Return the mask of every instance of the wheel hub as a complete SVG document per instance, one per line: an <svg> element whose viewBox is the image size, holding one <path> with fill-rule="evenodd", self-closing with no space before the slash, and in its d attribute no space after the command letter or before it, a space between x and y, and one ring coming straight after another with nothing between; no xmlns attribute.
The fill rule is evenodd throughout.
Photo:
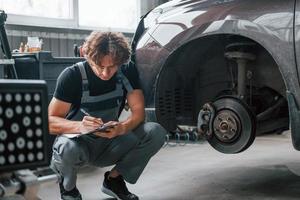
<svg viewBox="0 0 300 200"><path fill-rule="evenodd" d="M214 132L216 136L220 141L228 143L233 141L233 140L237 138L240 133L240 122L238 119L238 118L235 113L229 110L224 110L217 113L217 114L213 124L214 130Z"/></svg>
<svg viewBox="0 0 300 200"><path fill-rule="evenodd" d="M232 96L225 96L218 99L211 104L205 103L203 108L198 115L198 121L197 125L199 132L203 134L212 147L221 152L226 153L238 153L243 151L249 147L253 142L255 138L256 122L255 117L248 106L244 102L237 98ZM206 115L209 116L207 120L205 117ZM211 105L208 108L207 105Z"/></svg>

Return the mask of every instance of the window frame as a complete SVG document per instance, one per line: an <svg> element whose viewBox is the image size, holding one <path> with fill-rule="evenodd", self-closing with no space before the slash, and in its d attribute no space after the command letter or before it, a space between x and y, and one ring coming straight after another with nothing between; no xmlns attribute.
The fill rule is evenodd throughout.
<svg viewBox="0 0 300 200"><path fill-rule="evenodd" d="M134 33L135 29L114 28L110 27L103 27L83 26L79 26L79 4L78 0L73 0L73 6L72 4L73 14L73 19L60 19L52 18L40 17L23 15L11 14L6 13L8 15L6 23L8 24L15 25L36 26L42 27L57 28L66 28L84 30L101 30L108 31L123 32ZM136 0L137 2L137 23L138 25L139 17L141 14L141 0Z"/></svg>

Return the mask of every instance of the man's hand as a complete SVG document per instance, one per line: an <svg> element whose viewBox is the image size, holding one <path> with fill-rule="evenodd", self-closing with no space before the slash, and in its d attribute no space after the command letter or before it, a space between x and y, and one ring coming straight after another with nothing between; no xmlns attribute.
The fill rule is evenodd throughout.
<svg viewBox="0 0 300 200"><path fill-rule="evenodd" d="M107 131L103 132L97 132L93 134L100 137L109 138L113 138L119 135L121 135L125 133L125 128L123 124L119 122L114 121L110 121L104 124L107 125L113 125L113 126L105 130Z"/></svg>
<svg viewBox="0 0 300 200"><path fill-rule="evenodd" d="M84 116L84 117L81 122L80 125L79 129L82 134L84 134L96 129L97 128L102 125L103 125L103 122L101 118L97 118L90 116Z"/></svg>

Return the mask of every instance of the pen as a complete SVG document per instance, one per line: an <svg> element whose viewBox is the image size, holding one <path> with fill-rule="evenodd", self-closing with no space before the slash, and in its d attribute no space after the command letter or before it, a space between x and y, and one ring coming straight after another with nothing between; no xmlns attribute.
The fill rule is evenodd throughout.
<svg viewBox="0 0 300 200"><path fill-rule="evenodd" d="M88 112L81 108L80 107L80 111L87 116L91 116Z"/></svg>

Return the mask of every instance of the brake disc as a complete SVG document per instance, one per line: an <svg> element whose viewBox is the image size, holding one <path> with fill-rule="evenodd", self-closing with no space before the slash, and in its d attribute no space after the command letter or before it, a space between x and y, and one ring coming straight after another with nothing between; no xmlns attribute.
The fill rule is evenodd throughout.
<svg viewBox="0 0 300 200"><path fill-rule="evenodd" d="M212 104L215 109L215 115L212 122L212 136L207 138L207 140L213 148L223 153L229 154L238 153L243 151L247 149L253 142L255 138L255 134L256 126L255 118L249 107L243 102L239 99L234 97L223 97L218 99Z"/></svg>

